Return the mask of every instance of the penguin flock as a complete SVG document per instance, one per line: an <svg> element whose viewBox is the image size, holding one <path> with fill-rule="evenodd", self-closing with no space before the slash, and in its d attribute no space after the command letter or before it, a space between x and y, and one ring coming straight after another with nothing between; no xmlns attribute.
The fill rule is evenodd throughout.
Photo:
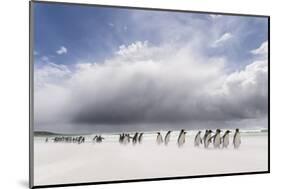
<svg viewBox="0 0 281 189"><path fill-rule="evenodd" d="M200 145L200 144L204 143L204 147L207 148L208 148L211 143L213 143L213 147L216 149L221 148L228 148L228 147L230 143L230 135L231 131L230 130L226 130L224 134L221 137L221 132L223 132L219 129L216 129L215 133L212 136L213 131L211 130L206 130L204 135L202 139L201 136L201 131L200 131L196 134L194 142L194 146L199 147ZM241 137L239 129L237 129L239 128L235 129L235 133L233 137L233 145L235 149L238 149L240 147L241 141Z"/></svg>
<svg viewBox="0 0 281 189"><path fill-rule="evenodd" d="M104 139L101 135L97 135L93 138L93 142L100 143L105 139L105 137Z"/></svg>
<svg viewBox="0 0 281 189"><path fill-rule="evenodd" d="M226 130L223 135L221 135L222 131L218 129L217 128L215 132L211 130L206 130L203 137L201 137L202 131L197 131L199 132L195 135L194 142L194 147L198 147L202 145L205 147L203 148L209 148L210 144L213 144L214 149L224 148L228 148L228 147L230 143L230 135L231 131L230 130ZM129 144L132 138L132 144L134 145L138 143L142 143L143 133L139 133L137 132L132 136L130 136L130 134L123 133L119 135L119 142L122 144ZM172 131L170 129L163 138L160 132L157 132L156 140L156 144L159 145L163 144L167 146L169 144L171 136ZM179 134L177 138L177 143L178 147L182 147L185 144L187 131L186 132L183 128ZM239 130L240 129L236 129L233 138L233 144L235 149L238 149L241 143L241 136Z"/></svg>
<svg viewBox="0 0 281 189"><path fill-rule="evenodd" d="M119 143L122 144L126 144L130 143L131 140L134 146L135 145L138 143L141 144L142 142L143 137L143 133L139 133L137 132L132 136L129 135L131 134L125 133L119 134Z"/></svg>
<svg viewBox="0 0 281 189"><path fill-rule="evenodd" d="M221 129L216 129L216 131L209 130L205 130L203 137L201 137L202 131L198 131L194 139L194 146L199 148L202 144L205 148L209 148L210 145L213 144L213 148L217 149L222 148L228 148L230 141L230 136L231 130L226 130L223 135ZM135 132L132 136L128 133L123 133L119 134L119 143L124 145L128 144L132 142L133 145L140 144L142 143L144 133L140 132ZM85 142L85 138L81 136L79 137L55 137L53 142L76 142L80 144ZM156 145L160 145L164 143L165 147L169 144L171 136L172 131L170 129L163 138L160 132L157 132L156 141ZM235 149L239 148L241 144L241 137L239 129L237 128L234 133L232 142ZM182 129L179 134L177 138L177 143L178 147L183 147L186 141L186 137L187 131ZM106 139L100 135L97 135L91 140L95 143L101 143ZM48 142L48 138L46 138L45 142Z"/></svg>

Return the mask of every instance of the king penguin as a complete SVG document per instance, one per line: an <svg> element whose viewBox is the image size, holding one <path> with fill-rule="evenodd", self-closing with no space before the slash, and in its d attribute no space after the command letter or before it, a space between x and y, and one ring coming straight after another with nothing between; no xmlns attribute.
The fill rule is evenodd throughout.
<svg viewBox="0 0 281 189"><path fill-rule="evenodd" d="M141 143L142 143L143 135L143 133L140 133L138 138L138 142Z"/></svg>
<svg viewBox="0 0 281 189"><path fill-rule="evenodd" d="M138 140L138 133L137 131L133 137L132 142L134 144L136 144Z"/></svg>
<svg viewBox="0 0 281 189"><path fill-rule="evenodd" d="M194 141L194 146L198 147L201 143L202 145L201 131L199 131L196 135Z"/></svg>
<svg viewBox="0 0 281 189"><path fill-rule="evenodd" d="M185 133L184 129L183 128L180 132L178 139L177 143L178 141L178 146L181 147L182 147L185 142L186 131Z"/></svg>
<svg viewBox="0 0 281 189"><path fill-rule="evenodd" d="M159 145L163 143L163 139L161 134L162 133L158 132L157 133L156 143Z"/></svg>
<svg viewBox="0 0 281 189"><path fill-rule="evenodd" d="M238 149L241 143L241 138L240 133L238 127L235 131L235 132L233 140L233 144L235 149Z"/></svg>
<svg viewBox="0 0 281 189"><path fill-rule="evenodd" d="M213 142L214 148L220 148L221 141L221 137L220 136L221 130L219 129L217 129L215 135L213 137Z"/></svg>
<svg viewBox="0 0 281 189"><path fill-rule="evenodd" d="M207 136L209 132L209 130L205 130L204 136L203 137L203 141L205 141Z"/></svg>
<svg viewBox="0 0 281 189"><path fill-rule="evenodd" d="M164 139L165 143L165 145L168 145L169 141L170 141L171 131L169 130L166 135Z"/></svg>
<svg viewBox="0 0 281 189"><path fill-rule="evenodd" d="M126 134L124 135L123 144L128 144L130 142L130 138L129 134Z"/></svg>
<svg viewBox="0 0 281 189"><path fill-rule="evenodd" d="M119 143L122 144L124 140L125 136L123 132L122 134L119 135Z"/></svg>
<svg viewBox="0 0 281 189"><path fill-rule="evenodd" d="M205 134L206 135L204 139L204 147L207 148L208 148L211 141L212 136L212 132L214 131L210 130L207 130Z"/></svg>
<svg viewBox="0 0 281 189"><path fill-rule="evenodd" d="M222 138L222 140L223 148L227 148L229 144L229 135L230 131L228 129L224 134Z"/></svg>

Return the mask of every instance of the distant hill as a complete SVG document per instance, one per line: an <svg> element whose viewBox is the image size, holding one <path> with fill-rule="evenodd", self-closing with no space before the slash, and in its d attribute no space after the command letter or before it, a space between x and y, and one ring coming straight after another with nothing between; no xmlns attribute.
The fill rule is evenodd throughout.
<svg viewBox="0 0 281 189"><path fill-rule="evenodd" d="M268 129L262 129L261 132L268 132Z"/></svg>
<svg viewBox="0 0 281 189"><path fill-rule="evenodd" d="M34 136L51 136L49 135L53 136L58 135L62 135L60 134L51 132L43 131L34 131Z"/></svg>
<svg viewBox="0 0 281 189"><path fill-rule="evenodd" d="M87 133L81 134L83 133L71 134L61 133L57 133L45 131L34 131L33 134L34 132L34 136L38 137L38 136L40 137L41 136L45 137L43 136L79 136L84 135L82 136L88 135L92 135L90 134L85 134Z"/></svg>

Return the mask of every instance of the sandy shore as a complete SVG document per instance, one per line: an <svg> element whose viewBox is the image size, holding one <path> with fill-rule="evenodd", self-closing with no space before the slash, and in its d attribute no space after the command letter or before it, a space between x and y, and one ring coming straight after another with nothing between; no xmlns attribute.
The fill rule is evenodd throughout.
<svg viewBox="0 0 281 189"><path fill-rule="evenodd" d="M268 169L267 165L268 161L267 137L267 133L262 133L242 134L242 146L236 151L231 144L228 149L213 149L212 144L210 149L204 149L203 146L196 148L193 146L194 134L187 135L187 141L183 147L179 149L176 143L176 133L174 133L168 146L155 144L155 135L150 134L145 136L142 144L132 145L133 144L123 145L119 144L117 136L105 136L107 140L100 144L95 144L90 142L91 136L86 137L90 141L82 144L56 143L51 142L45 143L43 137L36 137L34 147L34 181L35 185L43 185L72 183L93 182L119 180L137 179L167 177L201 175L229 173L264 171ZM230 140L232 143L232 135Z"/></svg>

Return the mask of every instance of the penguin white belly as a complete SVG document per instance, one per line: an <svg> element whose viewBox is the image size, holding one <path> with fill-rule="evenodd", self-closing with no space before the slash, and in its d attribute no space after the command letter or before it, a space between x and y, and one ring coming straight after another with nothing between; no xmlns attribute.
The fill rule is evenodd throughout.
<svg viewBox="0 0 281 189"><path fill-rule="evenodd" d="M138 142L141 143L142 143L142 141L143 135L140 135L138 139Z"/></svg>
<svg viewBox="0 0 281 189"><path fill-rule="evenodd" d="M185 134L181 134L179 137L178 141L178 145L181 146L184 144L185 140Z"/></svg>
<svg viewBox="0 0 281 189"><path fill-rule="evenodd" d="M220 134L217 134L214 139L214 146L215 148L219 148L220 146Z"/></svg>
<svg viewBox="0 0 281 189"><path fill-rule="evenodd" d="M241 138L240 133L237 133L234 138L234 146L235 148L239 148L239 147L241 143Z"/></svg>
<svg viewBox="0 0 281 189"><path fill-rule="evenodd" d="M199 146L200 144L201 138L198 134L195 139L195 146Z"/></svg>
<svg viewBox="0 0 281 189"><path fill-rule="evenodd" d="M161 135L158 135L157 138L157 144L159 144L163 143L163 140Z"/></svg>
<svg viewBox="0 0 281 189"><path fill-rule="evenodd" d="M170 134L168 134L167 136L166 134L165 141L166 146L169 142L170 140Z"/></svg>
<svg viewBox="0 0 281 189"><path fill-rule="evenodd" d="M223 147L227 148L229 144L229 135L228 134L224 137L223 142Z"/></svg>
<svg viewBox="0 0 281 189"><path fill-rule="evenodd" d="M211 134L209 134L206 136L205 143L205 147L208 147L210 143Z"/></svg>
<svg viewBox="0 0 281 189"><path fill-rule="evenodd" d="M126 135L123 140L123 144L127 144L128 142L128 137Z"/></svg>

